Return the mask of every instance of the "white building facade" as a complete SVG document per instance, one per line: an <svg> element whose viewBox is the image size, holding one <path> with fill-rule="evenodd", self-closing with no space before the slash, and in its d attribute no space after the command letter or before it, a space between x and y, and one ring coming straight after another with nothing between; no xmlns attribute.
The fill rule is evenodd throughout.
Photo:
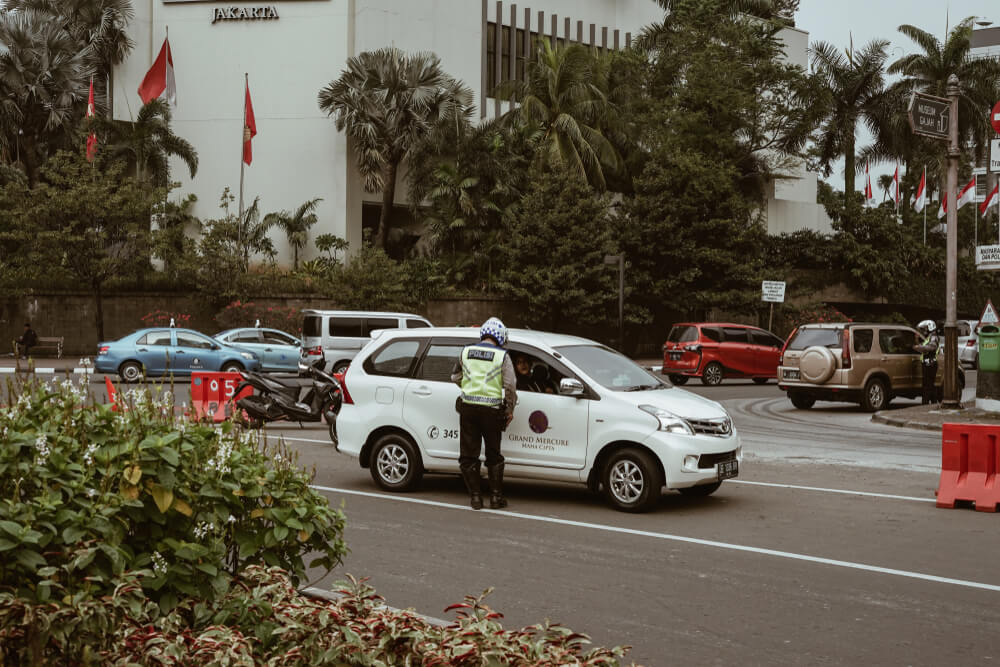
<svg viewBox="0 0 1000 667"><path fill-rule="evenodd" d="M129 31L137 46L128 60L114 71L114 118L133 119L141 104L136 90L169 32L177 89L177 103L173 110L173 131L193 144L199 156L199 171L193 180L179 162L172 165L173 178L182 184L174 196L193 193L199 198L193 213L204 220L222 216L218 201L225 187L238 197L243 129L244 74L248 75L256 122L252 165L245 168L244 192L247 203L259 196L261 213L294 209L307 200L322 197L310 237L329 232L345 238L354 250L361 245L363 219L377 214L381 194L363 192L347 139L318 107L317 94L339 76L348 57L392 45L406 52L429 51L439 55L444 70L473 89L483 117L502 113L507 107L486 95L493 83L523 69L524 37L529 32L609 49L625 48L643 27L664 17L654 0L531 0L530 5L491 0L261 0L252 3L187 0L134 0L135 17ZM829 220L816 201L816 176L801 169L796 179L777 182L767 203L767 231L778 233L804 228L829 231ZM790 60L805 66L807 34L792 28L783 32ZM283 234L272 233L282 264L292 257ZM397 205L405 205L405 184L397 185Z"/></svg>

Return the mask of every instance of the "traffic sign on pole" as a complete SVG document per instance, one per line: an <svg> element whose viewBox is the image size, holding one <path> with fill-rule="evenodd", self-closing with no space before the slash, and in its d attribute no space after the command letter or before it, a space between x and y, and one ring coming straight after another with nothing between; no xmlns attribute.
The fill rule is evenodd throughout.
<svg viewBox="0 0 1000 667"><path fill-rule="evenodd" d="M943 140L949 140L950 100L917 92L913 92L908 107L908 117L912 132L916 134Z"/></svg>
<svg viewBox="0 0 1000 667"><path fill-rule="evenodd" d="M1000 102L998 102L991 111L991 115L990 120L992 126L997 133L1000 134Z"/></svg>

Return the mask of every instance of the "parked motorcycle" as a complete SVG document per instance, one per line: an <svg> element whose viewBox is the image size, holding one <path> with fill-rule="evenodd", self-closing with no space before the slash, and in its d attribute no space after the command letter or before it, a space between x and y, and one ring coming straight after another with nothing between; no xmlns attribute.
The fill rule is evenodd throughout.
<svg viewBox="0 0 1000 667"><path fill-rule="evenodd" d="M245 413L252 428L260 428L264 423L277 421L310 422L327 421L331 438L336 443L336 418L342 404L342 390L339 380L322 370L322 359L315 366L299 364L301 378L277 378L270 374L252 371L239 371L243 381L236 388L236 394L247 387L253 387L254 393L238 400L235 405Z"/></svg>

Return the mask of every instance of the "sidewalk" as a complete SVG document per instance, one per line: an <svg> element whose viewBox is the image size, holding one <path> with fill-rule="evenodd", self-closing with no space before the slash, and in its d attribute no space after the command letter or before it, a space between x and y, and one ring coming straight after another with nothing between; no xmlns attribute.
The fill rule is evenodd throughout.
<svg viewBox="0 0 1000 667"><path fill-rule="evenodd" d="M65 356L61 358L32 358L28 360L16 359L12 355L0 356L0 375L7 374L31 372L38 374L63 374L67 372L75 374L89 374L93 372L92 359L86 359L91 364L85 365L80 362L85 359L75 356Z"/></svg>
<svg viewBox="0 0 1000 667"><path fill-rule="evenodd" d="M964 409L944 409L937 405L919 405L910 407L878 412L872 416L872 421L896 426L936 431L940 431L944 423L985 424L1000 425L1000 413L980 409L975 407L975 397L963 402Z"/></svg>

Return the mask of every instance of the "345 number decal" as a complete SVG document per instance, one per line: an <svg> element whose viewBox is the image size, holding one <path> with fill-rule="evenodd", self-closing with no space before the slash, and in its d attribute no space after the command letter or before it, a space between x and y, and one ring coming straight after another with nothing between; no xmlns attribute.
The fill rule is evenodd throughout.
<svg viewBox="0 0 1000 667"><path fill-rule="evenodd" d="M443 438L450 439L459 439L459 430L455 429L442 429L441 433Z"/></svg>

